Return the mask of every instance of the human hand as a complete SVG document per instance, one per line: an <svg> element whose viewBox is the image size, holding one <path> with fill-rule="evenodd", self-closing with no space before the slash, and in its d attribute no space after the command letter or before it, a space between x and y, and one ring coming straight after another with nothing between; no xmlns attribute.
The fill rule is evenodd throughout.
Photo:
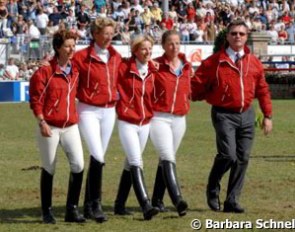
<svg viewBox="0 0 295 232"><path fill-rule="evenodd" d="M42 136L47 137L51 137L52 134L50 126L44 121L39 124Z"/></svg>
<svg viewBox="0 0 295 232"><path fill-rule="evenodd" d="M263 120L262 127L264 134L264 135L268 135L272 130L272 120L268 118L264 118Z"/></svg>

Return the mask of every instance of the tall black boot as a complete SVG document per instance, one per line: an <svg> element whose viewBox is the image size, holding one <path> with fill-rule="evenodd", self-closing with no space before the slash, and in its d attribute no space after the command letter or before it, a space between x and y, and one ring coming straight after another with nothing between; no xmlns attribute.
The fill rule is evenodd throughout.
<svg viewBox="0 0 295 232"><path fill-rule="evenodd" d="M131 166L130 169L132 182L136 197L142 209L144 217L144 220L151 220L154 215L158 214L159 210L157 207L153 207L149 199L144 181L142 169L139 167L135 166Z"/></svg>
<svg viewBox="0 0 295 232"><path fill-rule="evenodd" d="M160 212L167 212L167 209L166 209L164 204L163 201L164 196L166 187L165 182L163 176L162 167L160 162L157 169L157 170L154 186L152 198L152 205L159 208Z"/></svg>
<svg viewBox="0 0 295 232"><path fill-rule="evenodd" d="M207 197L207 203L210 208L215 211L220 211L220 201L219 197L220 189L220 182L224 174L228 171L232 164L232 160L230 159L224 159L217 156L215 158L211 171L209 175L207 189L206 193Z"/></svg>
<svg viewBox="0 0 295 232"><path fill-rule="evenodd" d="M49 174L46 170L42 168L40 181L41 199L42 214L43 218L43 223L48 224L54 224L57 222L56 221L52 213L52 193L53 179L53 175Z"/></svg>
<svg viewBox="0 0 295 232"><path fill-rule="evenodd" d="M103 212L101 204L102 182L103 168L104 164L97 161L94 157L90 156L90 161L87 178L86 183L86 187L84 203L84 215L86 218L90 218L95 220L100 223L107 221L107 217L106 216Z"/></svg>
<svg viewBox="0 0 295 232"><path fill-rule="evenodd" d="M81 189L83 178L83 171L79 173L70 173L69 183L68 188L68 193L67 198L66 209L65 222L74 222L81 223L85 222L85 218L80 214L78 210L78 206Z"/></svg>
<svg viewBox="0 0 295 232"><path fill-rule="evenodd" d="M119 185L119 187L117 195L115 202L114 209L114 214L119 215L132 215L132 213L127 210L126 211L125 204L126 203L131 187L132 183L131 178L131 172L124 169L122 173Z"/></svg>
<svg viewBox="0 0 295 232"><path fill-rule="evenodd" d="M188 207L187 203L183 200L177 178L176 171L176 166L173 162L167 161L162 161L163 175L166 185L169 194L173 204L174 204L176 208L179 215L179 216L183 216L186 215L186 211Z"/></svg>

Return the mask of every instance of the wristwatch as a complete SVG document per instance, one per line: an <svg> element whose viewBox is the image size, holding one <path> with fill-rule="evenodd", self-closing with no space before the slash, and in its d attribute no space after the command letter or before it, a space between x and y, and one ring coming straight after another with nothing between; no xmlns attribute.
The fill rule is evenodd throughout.
<svg viewBox="0 0 295 232"><path fill-rule="evenodd" d="M267 116L263 116L265 117L263 118L270 119L271 121L272 117L271 115Z"/></svg>

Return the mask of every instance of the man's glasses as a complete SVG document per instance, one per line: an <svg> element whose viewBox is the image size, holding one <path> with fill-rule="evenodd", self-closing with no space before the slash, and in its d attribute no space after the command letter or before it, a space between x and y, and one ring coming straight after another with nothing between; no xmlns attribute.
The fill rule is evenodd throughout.
<svg viewBox="0 0 295 232"><path fill-rule="evenodd" d="M233 36L237 36L238 35L242 37L246 35L246 33L242 32L231 32L229 33Z"/></svg>

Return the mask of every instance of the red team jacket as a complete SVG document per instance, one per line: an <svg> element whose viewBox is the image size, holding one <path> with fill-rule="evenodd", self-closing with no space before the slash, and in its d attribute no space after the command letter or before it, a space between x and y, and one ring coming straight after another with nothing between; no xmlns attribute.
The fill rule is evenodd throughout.
<svg viewBox="0 0 295 232"><path fill-rule="evenodd" d="M116 106L117 115L119 120L125 121L133 124L142 125L149 123L153 115L152 103L154 99L154 76L155 68L151 62L148 63L148 74L145 79L142 80L139 75L136 65L135 59L133 57L128 60L124 60L121 64L119 69L118 80L118 85L119 99Z"/></svg>
<svg viewBox="0 0 295 232"><path fill-rule="evenodd" d="M272 108L269 88L264 76L263 66L259 60L252 54L250 54L250 50L245 45L245 54L241 59L241 71L238 69L226 53L225 48L214 54L202 62L201 66L196 70L195 75L191 82L192 88L192 100L201 100L205 99L211 105L224 108L236 112L244 112L250 107L254 98L258 98L260 106L265 117L272 115Z"/></svg>
<svg viewBox="0 0 295 232"><path fill-rule="evenodd" d="M105 63L96 55L93 42L90 46L75 53L73 61L77 66L79 71L80 77L80 81L78 89L78 93L77 98L82 102L91 105L103 107L110 107L114 106L117 99L117 91L116 87L117 83L118 69L121 62L121 56L111 45L108 49L110 56L108 63Z"/></svg>
<svg viewBox="0 0 295 232"><path fill-rule="evenodd" d="M153 104L154 111L161 112L169 113L177 115L185 115L188 113L190 106L190 81L192 74L192 67L190 63L186 59L184 54L179 54L179 58L183 61L183 66L181 75L177 77L174 73L170 68L167 60L164 53L164 55L155 59L159 64L159 69L157 73L156 71L155 86L156 98Z"/></svg>
<svg viewBox="0 0 295 232"><path fill-rule="evenodd" d="M76 110L75 99L77 91L78 81L78 71L74 65L72 65L72 69L70 73L66 76L60 69L57 63L56 57L50 61L50 65L41 67L35 72L30 80L29 92L30 94L30 106L36 116L43 114L46 122L50 125L62 128L78 123L78 115Z"/></svg>

